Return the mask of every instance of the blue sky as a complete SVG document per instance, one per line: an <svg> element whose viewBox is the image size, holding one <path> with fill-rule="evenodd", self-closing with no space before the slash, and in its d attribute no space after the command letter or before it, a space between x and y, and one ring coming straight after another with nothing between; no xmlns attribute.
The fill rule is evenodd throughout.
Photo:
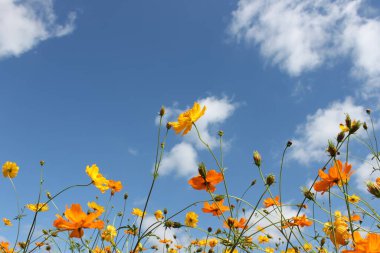
<svg viewBox="0 0 380 253"><path fill-rule="evenodd" d="M174 120L177 113L191 106L194 101L202 101L212 109L209 116L199 122L212 141L219 129L224 130L226 142L225 162L229 182L237 194L243 191L242 182L247 185L259 175L252 165L252 151L258 149L262 154L267 172L278 172L280 155L288 139L292 139L294 143L287 160L285 185L298 185L290 190L284 201L293 201L300 187L316 175L318 167L328 158L324 150L328 138L334 138L347 112L362 120L367 120L364 109L372 107L376 121L380 81L380 4L375 1L282 1L268 1L267 6L256 0L224 1L115 1L108 3L101 1L0 0L0 15L5 17L0 23L0 112L3 122L0 126L2 163L9 160L19 163L20 173L15 182L23 204L35 201L38 184L39 160L45 160L45 189L55 193L64 186L89 181L84 171L87 165L96 163L107 177L122 180L125 190L130 196L128 208L141 207L151 179L151 171L154 160L156 128L155 119L162 104L172 113L167 120ZM150 211L164 207L177 209L195 199L208 198L205 194L192 191L186 182L197 170L190 165L206 160L210 169L215 167L204 149L195 143L192 136L182 138L171 132L166 147L165 166L154 193ZM74 190L64 195L58 202L61 209L73 202L85 204L87 200L99 194L95 188L83 190ZM16 212L14 195L8 182L4 178L0 185L0 202L9 204L0 214L10 218ZM369 179L368 166L364 161L368 153L361 151L354 163L360 170L355 177L357 184ZM51 210L51 215L44 222L49 223L55 213ZM361 195L366 196L365 190L356 189Z"/></svg>

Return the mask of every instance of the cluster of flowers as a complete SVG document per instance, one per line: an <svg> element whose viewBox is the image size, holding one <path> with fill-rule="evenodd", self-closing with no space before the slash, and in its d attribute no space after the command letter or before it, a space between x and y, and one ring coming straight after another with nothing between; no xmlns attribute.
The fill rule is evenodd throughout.
<svg viewBox="0 0 380 253"><path fill-rule="evenodd" d="M131 213L136 219L124 221L124 210L116 215L120 218L119 226L115 226L115 219L111 224L108 218L106 208L95 202L89 202L87 213L79 203L74 203L64 211L63 215L57 214L53 224L54 229L42 230L42 235L33 237L38 214L49 210L48 204L57 198L63 192L73 187L69 187L54 195L47 193L47 201L24 205L35 214L27 239L22 242L17 239L12 248L9 242L0 241L0 253L32 252L44 246L48 252L55 246L61 251L55 238L61 238L62 232L67 232L67 237L62 240L69 245L71 251L87 251L97 253L123 252L124 247L131 253L136 253L148 250L157 250L161 248L163 252L173 253L182 252L217 252L230 253L259 251L269 253L280 252L287 253L310 252L327 253L329 248L336 252L351 253L380 253L380 233L363 225L365 216L371 220L367 223L380 223L380 217L374 208L358 196L348 192L349 181L354 172L352 165L348 163L348 156L344 162L338 159L339 150L346 141L361 128L361 122L352 120L347 114L345 124L340 125L341 132L337 134L336 144L329 140L327 149L330 159L326 164L332 164L328 170L324 167L318 171L318 175L310 187L303 189L303 201L299 204L282 204L280 185L279 195L273 194L272 187L276 182L276 178L272 173L265 177L263 173L261 155L256 150L253 154L253 161L257 168L265 188L256 204L252 204L229 193L227 185L225 171L222 162L218 160L210 147L201 137L195 123L206 113L206 107L195 102L192 108L180 114L176 122L169 122L166 126L168 132L172 128L176 134L186 135L195 127L200 140L212 155L217 168L208 170L204 163L199 163L197 175L189 179L188 183L193 189L206 192L212 199L195 202L170 217L166 209L154 211L155 222L143 231L142 224L147 212L148 203L158 171L165 144L160 142L161 153L157 159L152 185L143 210L134 207ZM105 178L99 171L97 165L93 164L85 170L91 181L87 186L93 185L103 193L109 190L112 197L123 188L121 181L116 181ZM180 243L175 238L165 238L155 234L157 228L172 229L179 229L183 227L187 230L196 229L205 233L206 237L192 240L186 245ZM218 219L219 228L215 229L210 227L203 229L198 226L200 216L195 212L188 209L203 201L202 212L206 215L212 215ZM19 168L15 162L6 161L2 168L3 176L12 181L18 174ZM368 192L375 198L380 198L380 176L373 182L367 182ZM340 211L331 212L332 196L339 198L346 204L345 215ZM328 194L328 210L316 200L318 195ZM283 210L288 206L298 207L298 213L288 218ZM315 206L328 216L325 220L317 219L314 213ZM307 203L313 204L313 216L308 217L305 212L308 207ZM176 221L176 216L185 211L187 211L183 222ZM85 229L93 229L92 235L83 241ZM3 218L4 226L13 226L10 219ZM16 219L19 225L24 215L20 211ZM313 226L314 235L310 235L306 229ZM163 107L159 114L161 118L166 114ZM265 227L261 226L261 220L267 220ZM379 152L375 152L374 159L379 159ZM256 184L255 180L249 185L248 190ZM242 204L252 209L248 213ZM285 151L293 144L288 141ZM152 243L152 238L156 238L158 244ZM222 138L223 132L219 131L218 136ZM322 234L318 233L317 224L320 228ZM124 201L129 197L125 193ZM365 122L362 127L367 130ZM273 240L278 235L278 241ZM218 187L221 183L225 187ZM231 203L236 200L236 205ZM41 167L45 162L41 161Z"/></svg>

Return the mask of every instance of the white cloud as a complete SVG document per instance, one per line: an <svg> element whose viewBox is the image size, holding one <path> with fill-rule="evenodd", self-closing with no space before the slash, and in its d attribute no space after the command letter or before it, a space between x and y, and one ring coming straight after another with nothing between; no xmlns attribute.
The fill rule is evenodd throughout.
<svg viewBox="0 0 380 253"><path fill-rule="evenodd" d="M26 0L22 1L10 0L0 0L0 59L3 58L13 56L18 56L34 47L42 41L52 38L65 36L74 30L75 13L70 13L65 24L62 25L57 23L57 18L53 8L53 0Z"/></svg>
<svg viewBox="0 0 380 253"><path fill-rule="evenodd" d="M326 109L318 109L314 115L308 115L305 123L297 127L296 134L297 132L297 136L293 141L293 145L289 156L301 163L306 164L315 161L322 161L324 157L327 158L327 154L325 151L328 139L334 139L340 131L339 124L344 122L346 113L348 113L352 119L363 121L366 121L367 117L364 107L355 104L352 98L348 97L343 101L337 101L331 104Z"/></svg>
<svg viewBox="0 0 380 253"><path fill-rule="evenodd" d="M182 176L185 177L197 174L197 162L198 164L197 152L191 144L185 142L181 142L173 147L169 152L165 154L160 166L159 170L159 174L162 175L174 174L178 176Z"/></svg>
<svg viewBox="0 0 380 253"><path fill-rule="evenodd" d="M137 156L139 153L137 149L132 147L129 147L127 150L129 154L133 156Z"/></svg>
<svg viewBox="0 0 380 253"><path fill-rule="evenodd" d="M355 171L354 175L356 183L358 189L362 190L363 192L367 192L366 182L369 181L375 181L375 179L379 176L378 171L374 172L373 168L380 168L379 162L375 160L377 159L372 159L374 155L370 154L366 157L366 158L359 166L355 166Z"/></svg>
<svg viewBox="0 0 380 253"><path fill-rule="evenodd" d="M380 17L370 13L369 8L364 0L353 1L349 0L334 1L328 0L285 0L281 1L273 0L266 1L256 0L240 0L237 8L232 14L232 21L229 28L230 33L239 40L243 40L250 44L258 45L263 56L274 64L278 65L293 77L299 75L303 72L315 69L325 63L330 64L336 57L352 57L353 72L358 76L366 79L365 94L369 95L372 88L378 88L380 84Z"/></svg>

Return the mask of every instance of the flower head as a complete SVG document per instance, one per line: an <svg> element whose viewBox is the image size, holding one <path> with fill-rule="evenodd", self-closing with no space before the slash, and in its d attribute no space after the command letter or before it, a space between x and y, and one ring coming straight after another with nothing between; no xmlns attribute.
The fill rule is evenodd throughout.
<svg viewBox="0 0 380 253"><path fill-rule="evenodd" d="M80 204L72 204L70 208L66 207L66 209L64 213L65 219L61 216L57 214L57 218L54 222L53 225L62 231L67 230L71 230L70 237L81 238L84 233L83 229L86 228L103 229L105 223L101 220L96 219L101 215L101 211L97 211L87 214L82 211Z"/></svg>
<svg viewBox="0 0 380 253"><path fill-rule="evenodd" d="M8 219L7 218L3 218L3 222L5 226L12 226L12 222Z"/></svg>
<svg viewBox="0 0 380 253"><path fill-rule="evenodd" d="M314 190L318 192L322 192L322 194L327 191L336 184L340 186L344 184L347 184L350 178L350 177L353 173L351 170L351 165L347 163L345 163L343 167L341 160L337 160L334 165L334 166L329 169L328 173L326 173L322 170L319 170L319 177L322 179L314 184Z"/></svg>
<svg viewBox="0 0 380 253"><path fill-rule="evenodd" d="M259 235L258 237L258 241L260 244L267 243L271 240L265 235Z"/></svg>
<svg viewBox="0 0 380 253"><path fill-rule="evenodd" d="M95 211L99 211L100 213L104 213L105 210L103 206L99 205L95 202L88 202L87 204L89 208L93 209Z"/></svg>
<svg viewBox="0 0 380 253"><path fill-rule="evenodd" d="M109 183L107 179L100 173L99 174L99 169L96 164L91 165L93 166L87 166L86 168L86 172L91 179L93 184L103 193L107 190L109 189Z"/></svg>
<svg viewBox="0 0 380 253"><path fill-rule="evenodd" d="M113 241L117 234L117 231L115 227L111 225L108 225L105 230L102 231L101 236L102 239L109 242L113 242Z"/></svg>
<svg viewBox="0 0 380 253"><path fill-rule="evenodd" d="M154 214L155 218L158 220L165 218L164 217L163 212L161 210L157 210Z"/></svg>
<svg viewBox="0 0 380 253"><path fill-rule="evenodd" d="M215 170L209 170L205 176L199 175L190 179L188 182L194 189L199 190L204 190L212 192L214 192L216 189L215 185L223 181L223 174L218 172Z"/></svg>
<svg viewBox="0 0 380 253"><path fill-rule="evenodd" d="M276 205L276 206L280 206L282 204L279 201L279 196L276 196L275 199L271 198L269 198L265 199L263 203L266 208L268 208L268 207Z"/></svg>
<svg viewBox="0 0 380 253"><path fill-rule="evenodd" d="M208 213L212 213L213 216L218 216L222 215L222 213L227 211L230 210L228 206L223 206L224 198L223 200L214 202L211 205L207 202L204 203L204 207L202 209L203 212Z"/></svg>
<svg viewBox="0 0 380 253"><path fill-rule="evenodd" d="M26 208L34 212L44 212L49 210L49 208L47 204L45 203L40 203L36 204L29 204L25 205Z"/></svg>
<svg viewBox="0 0 380 253"><path fill-rule="evenodd" d="M194 212L188 212L186 215L185 221L185 225L189 227L195 228L197 226L198 220L198 215Z"/></svg>
<svg viewBox="0 0 380 253"><path fill-rule="evenodd" d="M370 233L368 233L366 238L362 238L359 232L355 231L353 234L355 243L354 247L353 245L354 250L343 250L342 253L375 253L380 252L380 234Z"/></svg>
<svg viewBox="0 0 380 253"><path fill-rule="evenodd" d="M314 223L312 221L308 220L305 214L301 215L303 216L297 216L290 218L292 219L287 220L283 226L283 228L287 228L293 226L297 226L302 227L306 226L310 226Z"/></svg>
<svg viewBox="0 0 380 253"><path fill-rule="evenodd" d="M132 213L132 215L139 216L137 217L141 217L145 216L146 213L141 210L142 209L137 208L133 208Z"/></svg>
<svg viewBox="0 0 380 253"><path fill-rule="evenodd" d="M15 178L17 176L19 169L19 168L15 162L12 162L8 161L3 164L2 171L4 177Z"/></svg>
<svg viewBox="0 0 380 253"><path fill-rule="evenodd" d="M201 110L199 103L195 102L192 108L182 113L178 116L177 122L171 122L167 123L173 128L177 135L178 134L182 132L183 132L182 135L186 135L191 129L192 128L192 124L198 120L201 116L203 116L206 110L206 106L204 106Z"/></svg>
<svg viewBox="0 0 380 253"><path fill-rule="evenodd" d="M110 190L111 188L111 195L114 195L115 192L117 192L121 191L123 187L122 188L122 184L121 181L108 180L108 186Z"/></svg>
<svg viewBox="0 0 380 253"><path fill-rule="evenodd" d="M348 196L348 201L351 203L358 203L360 201L360 197L354 194L350 196Z"/></svg>

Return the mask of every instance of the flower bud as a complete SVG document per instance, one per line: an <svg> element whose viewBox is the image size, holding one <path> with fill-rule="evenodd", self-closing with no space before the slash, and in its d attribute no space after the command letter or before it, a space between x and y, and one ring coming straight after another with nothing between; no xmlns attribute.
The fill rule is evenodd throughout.
<svg viewBox="0 0 380 253"><path fill-rule="evenodd" d="M345 122L347 127L350 128L351 128L351 119L349 115L350 114L346 114L346 117Z"/></svg>
<svg viewBox="0 0 380 253"><path fill-rule="evenodd" d="M198 166L198 171L202 178L205 179L206 179L207 173L206 167L205 166L203 162L201 162Z"/></svg>
<svg viewBox="0 0 380 253"><path fill-rule="evenodd" d="M351 127L349 131L349 134L353 134L360 128L361 124L361 122L359 121L353 121Z"/></svg>
<svg viewBox="0 0 380 253"><path fill-rule="evenodd" d="M275 176L272 174L271 174L267 176L266 181L266 185L271 186L275 181Z"/></svg>
<svg viewBox="0 0 380 253"><path fill-rule="evenodd" d="M366 122L363 123L363 127L366 131L368 128L368 127L366 123Z"/></svg>
<svg viewBox="0 0 380 253"><path fill-rule="evenodd" d="M224 199L224 195L218 195L213 199L216 199L214 200L218 202Z"/></svg>
<svg viewBox="0 0 380 253"><path fill-rule="evenodd" d="M221 138L224 134L224 131L220 130L219 129L218 134Z"/></svg>
<svg viewBox="0 0 380 253"><path fill-rule="evenodd" d="M300 190L303 192L304 197L310 200L314 201L314 193L311 192L308 188L304 187Z"/></svg>
<svg viewBox="0 0 380 253"><path fill-rule="evenodd" d="M292 145L292 141L290 139L287 143L287 147L290 147Z"/></svg>
<svg viewBox="0 0 380 253"><path fill-rule="evenodd" d="M168 130L170 130L172 126L169 122L166 124L167 131Z"/></svg>
<svg viewBox="0 0 380 253"><path fill-rule="evenodd" d="M371 110L370 109L366 109L366 112L369 116L371 114Z"/></svg>
<svg viewBox="0 0 380 253"><path fill-rule="evenodd" d="M52 197L50 193L51 192L46 192L46 195L49 200L53 199L52 198Z"/></svg>
<svg viewBox="0 0 380 253"><path fill-rule="evenodd" d="M207 230L210 234L212 232L212 228L210 227L209 226Z"/></svg>
<svg viewBox="0 0 380 253"><path fill-rule="evenodd" d="M41 160L40 163L41 166L44 166L45 162L46 161Z"/></svg>
<svg viewBox="0 0 380 253"><path fill-rule="evenodd" d="M173 224L173 228L178 228L182 227L182 224L178 222L174 222Z"/></svg>
<svg viewBox="0 0 380 253"><path fill-rule="evenodd" d="M343 131L341 132L337 135L337 139L336 137L338 143L342 142L345 136L345 134Z"/></svg>
<svg viewBox="0 0 380 253"><path fill-rule="evenodd" d="M164 227L169 228L173 227L174 224L173 221L167 220L166 222L165 220Z"/></svg>
<svg viewBox="0 0 380 253"><path fill-rule="evenodd" d="M159 114L161 117L164 116L165 112L165 108L163 105L160 110Z"/></svg>
<svg viewBox="0 0 380 253"><path fill-rule="evenodd" d="M370 181L368 182L367 183L367 188L368 192L369 192L374 196L377 198L380 198L380 186L376 183Z"/></svg>
<svg viewBox="0 0 380 253"><path fill-rule="evenodd" d="M124 200L126 200L128 198L128 194L126 192L124 195Z"/></svg>
<svg viewBox="0 0 380 253"><path fill-rule="evenodd" d="M326 150L330 155L331 157L335 157L337 153L337 150L335 146L332 141L329 140L328 143L328 148Z"/></svg>
<svg viewBox="0 0 380 253"><path fill-rule="evenodd" d="M253 153L253 157L255 165L259 167L261 166L261 156L258 151L254 151Z"/></svg>
<svg viewBox="0 0 380 253"><path fill-rule="evenodd" d="M254 186L256 184L257 180L256 179L251 182L251 186Z"/></svg>

